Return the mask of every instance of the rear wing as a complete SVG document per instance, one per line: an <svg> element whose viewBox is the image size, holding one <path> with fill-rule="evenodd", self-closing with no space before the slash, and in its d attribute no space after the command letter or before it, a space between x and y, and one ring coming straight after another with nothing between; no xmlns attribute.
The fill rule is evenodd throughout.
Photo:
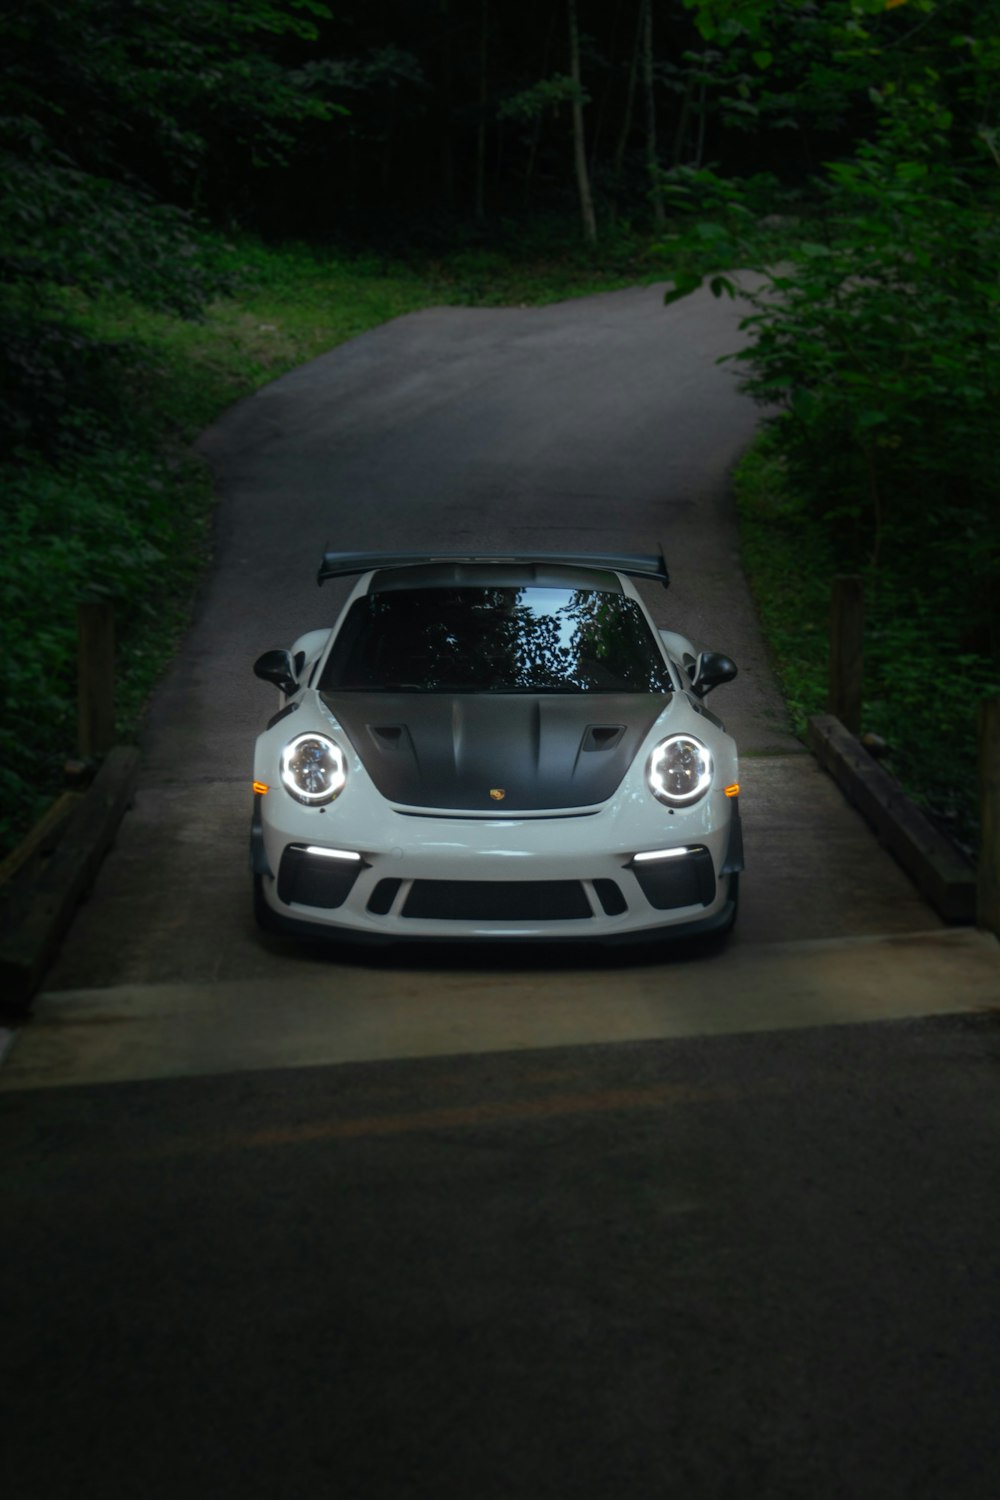
<svg viewBox="0 0 1000 1500"><path fill-rule="evenodd" d="M364 573L370 571L440 563L577 567L613 571L658 582L665 588L669 585L669 574L661 546L657 554L632 554L525 552L472 554L447 552L404 552L394 553L325 551L317 578L319 586L329 579Z"/></svg>

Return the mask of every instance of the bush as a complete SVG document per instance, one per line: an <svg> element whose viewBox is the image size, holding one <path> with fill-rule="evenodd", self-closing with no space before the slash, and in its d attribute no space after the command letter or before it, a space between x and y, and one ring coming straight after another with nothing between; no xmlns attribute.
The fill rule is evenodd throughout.
<svg viewBox="0 0 1000 1500"><path fill-rule="evenodd" d="M896 579L903 592L934 608L960 591L964 613L961 649L991 656L999 645L996 599L1000 596L1000 474L995 461L996 412L1000 407L1000 223L998 186L976 162L961 169L931 154L926 137L916 144L892 134L862 150L855 161L831 167L831 215L827 240L802 244L749 300L754 310L744 323L755 339L738 357L749 369L745 387L761 400L781 405L775 424L792 484L830 528L843 561Z"/></svg>
<svg viewBox="0 0 1000 1500"><path fill-rule="evenodd" d="M181 602L192 584L205 547L208 483L194 464L131 450L102 447L57 469L38 461L0 473L4 543L0 556L0 604L5 622L5 649L0 666L0 758L3 768L0 846L8 847L61 782L63 762L75 743L76 602L84 598L105 597L115 601L120 680L124 687L118 707L119 732L133 731L149 680L170 658L183 617Z"/></svg>
<svg viewBox="0 0 1000 1500"><path fill-rule="evenodd" d="M950 589L933 600L884 566L867 566L861 569L865 587L865 673L861 732L879 735L888 745L886 765L911 795L972 856L979 840L976 764L976 704L1000 689L1000 672L986 656L963 649L961 639L967 624L958 580L952 578ZM741 464L736 479L744 561L771 657L797 733L804 737L809 716L826 710L829 666L828 624L832 578L838 572L855 570L851 556L838 551L832 530L814 511L809 493L798 490L790 477L780 430L767 429Z"/></svg>
<svg viewBox="0 0 1000 1500"><path fill-rule="evenodd" d="M825 636L829 582L835 572L861 573L866 583L865 729L885 737L891 748L890 766L910 792L971 848L976 844L975 723L977 702L1000 685L1000 472L995 457L996 415L1000 405L1000 178L988 135L965 141L952 129L952 115L921 86L887 106L878 138L828 170L825 220L747 295L752 310L742 325L753 339L736 357L746 368L745 388L771 409L764 443L742 479L748 564L787 694L800 722L823 706L826 689L825 651L813 650L809 621Z"/></svg>

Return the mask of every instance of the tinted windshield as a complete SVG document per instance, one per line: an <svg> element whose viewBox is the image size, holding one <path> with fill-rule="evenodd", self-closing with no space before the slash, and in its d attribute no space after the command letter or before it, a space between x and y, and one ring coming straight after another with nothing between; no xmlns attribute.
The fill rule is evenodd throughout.
<svg viewBox="0 0 1000 1500"><path fill-rule="evenodd" d="M333 647L319 686L323 692L361 691L671 692L671 680L644 616L633 600L611 592L539 587L462 587L412 589L370 594L354 603Z"/></svg>

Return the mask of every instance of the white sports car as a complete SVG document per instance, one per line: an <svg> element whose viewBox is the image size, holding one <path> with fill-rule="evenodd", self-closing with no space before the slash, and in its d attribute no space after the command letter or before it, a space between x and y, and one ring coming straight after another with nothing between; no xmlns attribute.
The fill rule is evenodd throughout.
<svg viewBox="0 0 1000 1500"><path fill-rule="evenodd" d="M475 556L325 553L318 580L360 575L336 623L258 658L254 673L280 688L283 703L256 742L251 857L257 920L269 930L375 941L425 939L622 941L727 932L735 921L742 850L736 746L702 700L710 689L735 677L733 661L656 627L631 579L669 580L663 556L559 555Z"/></svg>

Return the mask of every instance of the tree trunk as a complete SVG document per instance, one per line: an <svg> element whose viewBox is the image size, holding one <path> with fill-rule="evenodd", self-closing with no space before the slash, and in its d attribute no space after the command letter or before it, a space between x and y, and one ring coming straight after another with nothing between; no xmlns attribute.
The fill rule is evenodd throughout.
<svg viewBox="0 0 1000 1500"><path fill-rule="evenodd" d="M673 163L675 167L681 166L684 162L685 149L688 131L688 127L695 85L693 77L689 74L685 85L685 89L674 138Z"/></svg>
<svg viewBox="0 0 1000 1500"><path fill-rule="evenodd" d="M588 244L595 244L597 239L596 222L587 163L585 136L584 132L579 40L576 0L568 0L568 8L571 76L576 90L572 105L574 160L584 237Z"/></svg>
<svg viewBox="0 0 1000 1500"><path fill-rule="evenodd" d="M523 204L526 209L529 205L534 178L535 166L543 128L543 116L540 111L535 117L532 125L524 183ZM550 61L555 43L556 27L561 6L557 1L551 12L544 47L540 77L547 77L550 70Z"/></svg>
<svg viewBox="0 0 1000 1500"><path fill-rule="evenodd" d="M707 83L703 80L700 86L698 112L698 127L694 166L696 170L701 170L703 162L707 119Z"/></svg>
<svg viewBox="0 0 1000 1500"><path fill-rule="evenodd" d="M440 200L446 213L455 212L455 166L452 131L453 127L453 60L452 56L450 0L440 0L443 20L439 50L441 72L439 84L435 91L438 119L440 163Z"/></svg>
<svg viewBox="0 0 1000 1500"><path fill-rule="evenodd" d="M476 173L474 217L477 224L483 224L486 218L485 203L486 110L488 97L487 84L487 60L488 0L482 0L479 69L479 116L477 130Z"/></svg>
<svg viewBox="0 0 1000 1500"><path fill-rule="evenodd" d="M614 160L614 180L616 188L620 183L628 138L631 131L634 104L635 88L641 45L643 17L645 0L640 0L635 35L629 71L623 119Z"/></svg>
<svg viewBox="0 0 1000 1500"><path fill-rule="evenodd" d="M607 50L607 68L589 144L589 166L592 174L599 157L608 109L608 103L614 87L614 70L623 0L615 0L614 11L611 21Z"/></svg>
<svg viewBox="0 0 1000 1500"><path fill-rule="evenodd" d="M657 143L655 100L654 87L655 83L653 49L652 0L643 0L643 39L642 50L646 127L646 161L655 228L660 229L664 226L665 218Z"/></svg>

